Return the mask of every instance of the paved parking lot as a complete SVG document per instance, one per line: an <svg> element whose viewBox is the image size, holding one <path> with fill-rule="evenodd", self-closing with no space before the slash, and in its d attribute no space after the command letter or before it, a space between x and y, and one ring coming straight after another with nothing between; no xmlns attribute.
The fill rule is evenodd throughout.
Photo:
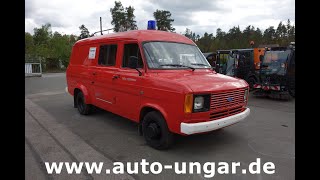
<svg viewBox="0 0 320 180"><path fill-rule="evenodd" d="M276 167L276 173L272 175L263 174L257 175L243 174L215 175L213 179L241 179L245 180L256 179L295 179L295 101L279 101L249 96L249 106L251 110L250 116L244 121L219 131L206 134L196 135L186 137L178 136L175 144L171 149L164 151L155 150L146 145L143 137L138 135L137 125L129 120L105 111L98 111L88 116L83 116L78 113L77 109L73 108L73 98L65 92L66 82L64 73L57 74L47 74L42 77L25 78L26 113L25 118L26 124L25 139L26 179L127 179L205 179L202 174L177 175L172 171L165 170L160 175L144 175L140 174L132 176L128 175L117 176L95 175L89 175L84 172L78 175L69 175L64 172L60 175L47 175L43 162L77 162L88 161L105 162L105 166L109 166L113 161L130 162L140 162L142 158L150 162L160 162L164 164L174 164L174 162L217 162L221 161L228 162L240 162L243 167L260 157L262 162L272 161Z"/></svg>

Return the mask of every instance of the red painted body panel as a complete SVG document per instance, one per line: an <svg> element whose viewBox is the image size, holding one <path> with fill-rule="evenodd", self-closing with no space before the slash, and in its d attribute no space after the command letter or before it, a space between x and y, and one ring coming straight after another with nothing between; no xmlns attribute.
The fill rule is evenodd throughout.
<svg viewBox="0 0 320 180"><path fill-rule="evenodd" d="M149 41L167 41L183 43L195 45L191 40L179 34L153 30L136 30L132 31L105 35L85 39L79 41L74 45L69 65L67 69L67 80L68 90L71 95L74 95L74 89L79 88L84 92L87 103L94 105L139 123L141 109L145 107L151 107L161 112L167 123L170 131L180 134L180 122L202 122L207 120L211 112L192 113L188 114L184 113L184 103L186 94L200 94L230 90L248 87L246 81L219 74L209 69L197 69L193 71L189 69L171 70L158 70L148 69L141 45L142 42ZM135 42L139 44L144 66L141 70L143 76L139 76L135 69L123 68L121 66L124 43ZM99 48L101 44L117 44L116 66L99 66L97 62L98 60ZM97 47L95 59L88 60L89 47ZM119 77L114 79L113 76Z"/></svg>

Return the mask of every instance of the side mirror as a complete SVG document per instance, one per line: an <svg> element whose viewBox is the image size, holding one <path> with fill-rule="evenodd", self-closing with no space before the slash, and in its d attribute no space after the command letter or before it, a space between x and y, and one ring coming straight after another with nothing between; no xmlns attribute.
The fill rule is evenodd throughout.
<svg viewBox="0 0 320 180"><path fill-rule="evenodd" d="M129 58L128 67L132 69L136 69L138 66L138 58L135 56L130 56Z"/></svg>
<svg viewBox="0 0 320 180"><path fill-rule="evenodd" d="M130 56L129 58L128 67L132 69L134 69L138 71L140 77L142 74L142 73L138 68L138 58L135 56Z"/></svg>

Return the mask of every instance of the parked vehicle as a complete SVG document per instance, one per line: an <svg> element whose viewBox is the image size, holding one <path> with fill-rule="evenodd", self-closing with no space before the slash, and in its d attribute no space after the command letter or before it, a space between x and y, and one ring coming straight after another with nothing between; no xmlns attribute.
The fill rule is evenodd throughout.
<svg viewBox="0 0 320 180"><path fill-rule="evenodd" d="M209 57L216 55L216 58L212 58L212 59L216 59L214 69L219 73L234 77L240 78L245 80L248 82L250 89L252 89L254 84L258 82L258 77L257 72L260 68L260 59L263 54L265 49L263 48L251 48L249 49L242 49L222 50L218 50L217 53L204 53L204 54L207 58L207 59L210 63Z"/></svg>
<svg viewBox="0 0 320 180"><path fill-rule="evenodd" d="M259 71L259 83L254 84L254 88L258 90L254 94L258 96L268 96L272 98L279 99L283 99L287 100L291 98L291 96L295 98L295 43L293 42L287 47L279 47L267 48L261 62L261 67Z"/></svg>
<svg viewBox="0 0 320 180"><path fill-rule="evenodd" d="M209 52L207 53L203 53L203 54L213 69L216 69L217 59L217 53L215 52Z"/></svg>
<svg viewBox="0 0 320 180"><path fill-rule="evenodd" d="M74 98L74 107L78 109L79 113L85 115L89 114L94 106L101 108L129 119L138 123L139 131L144 137L148 145L157 149L166 149L173 143L173 134L188 135L216 130L236 123L244 119L250 114L250 110L247 106L248 98L248 85L245 81L216 73L209 64L193 41L180 34L154 30L133 30L127 32L115 33L83 39L76 42L73 47L69 65L66 74L68 91Z"/></svg>

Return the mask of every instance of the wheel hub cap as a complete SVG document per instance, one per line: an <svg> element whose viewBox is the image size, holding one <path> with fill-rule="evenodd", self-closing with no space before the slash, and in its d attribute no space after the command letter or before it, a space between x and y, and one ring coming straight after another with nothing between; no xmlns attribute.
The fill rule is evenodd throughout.
<svg viewBox="0 0 320 180"><path fill-rule="evenodd" d="M151 138L155 138L159 136L160 134L160 130L158 126L154 123L151 123L148 127L146 131L147 136Z"/></svg>

